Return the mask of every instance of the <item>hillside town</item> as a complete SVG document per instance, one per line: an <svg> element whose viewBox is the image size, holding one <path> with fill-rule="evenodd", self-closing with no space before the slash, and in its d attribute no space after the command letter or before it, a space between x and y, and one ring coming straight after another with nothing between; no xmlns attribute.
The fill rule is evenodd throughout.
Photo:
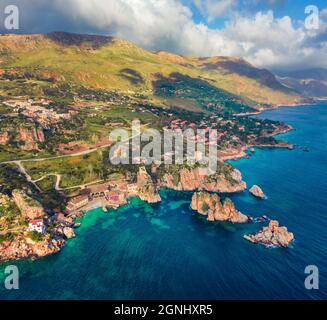
<svg viewBox="0 0 327 320"><path fill-rule="evenodd" d="M13 113L12 116L20 114L35 121L39 124L44 128L48 128L52 125L56 124L63 120L70 120L75 111L69 111L66 113L59 113L49 107L50 101L45 99L35 100L31 99L25 100L18 100L13 100L3 101L4 105L11 108Z"/></svg>
<svg viewBox="0 0 327 320"><path fill-rule="evenodd" d="M115 181L111 181L106 183L88 187L80 190L78 195L70 200L67 205L66 210L67 215L75 215L79 212L86 212L93 209L98 208L102 208L106 211L111 208L117 209L118 207L127 203L128 198L138 196L138 187L136 183L129 183L119 180Z"/></svg>

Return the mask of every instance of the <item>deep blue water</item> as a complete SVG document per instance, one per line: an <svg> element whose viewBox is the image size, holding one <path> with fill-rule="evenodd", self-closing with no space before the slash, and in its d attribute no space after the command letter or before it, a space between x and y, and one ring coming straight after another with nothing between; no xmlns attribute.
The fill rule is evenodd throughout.
<svg viewBox="0 0 327 320"><path fill-rule="evenodd" d="M327 298L327 144L327 105L309 107L287 108L264 112L260 117L284 121L294 126L296 130L281 137L302 147L309 147L309 153L298 147L294 151L275 149L258 150L251 158L232 162L242 172L245 180L250 186L255 183L260 185L269 197L264 201L255 199L246 192L231 196L237 208L247 214L254 216L266 214L279 221L295 234L296 240L290 249L269 249L246 242L242 235L261 229L262 224L237 225L210 223L189 209L191 194L162 191L162 204L149 205L135 199L132 204L117 211L105 214L100 210L91 211L81 220L82 226L77 231L77 237L69 242L62 252L35 262L28 261L16 263L20 271L20 289L15 291L3 290L3 265L0 269L0 299L323 299ZM312 291L304 289L305 267L314 264L320 269L320 289Z"/></svg>

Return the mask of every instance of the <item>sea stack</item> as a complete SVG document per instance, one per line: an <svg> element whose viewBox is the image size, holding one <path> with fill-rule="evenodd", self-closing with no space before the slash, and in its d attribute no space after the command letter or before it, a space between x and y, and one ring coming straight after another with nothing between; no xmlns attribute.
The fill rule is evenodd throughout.
<svg viewBox="0 0 327 320"><path fill-rule="evenodd" d="M203 215L207 216L207 221L228 221L234 223L244 223L248 222L249 218L245 215L238 211L236 209L233 203L230 199L226 199L223 204L217 194L212 194L205 192L198 192L193 195L192 199L191 208L196 211Z"/></svg>
<svg viewBox="0 0 327 320"><path fill-rule="evenodd" d="M161 198L159 194L156 186L152 180L151 176L146 171L145 167L140 167L139 170L137 177L137 180L138 194L141 200L145 201L149 203L157 203L161 201Z"/></svg>
<svg viewBox="0 0 327 320"><path fill-rule="evenodd" d="M261 199L265 199L266 197L263 191L259 186L255 185L248 191L252 194L252 195L256 197Z"/></svg>
<svg viewBox="0 0 327 320"><path fill-rule="evenodd" d="M270 221L269 226L264 228L255 235L245 235L244 238L249 241L256 244L260 244L264 245L268 247L272 246L275 247L287 247L294 241L294 237L293 233L289 232L286 227L280 227L278 221Z"/></svg>

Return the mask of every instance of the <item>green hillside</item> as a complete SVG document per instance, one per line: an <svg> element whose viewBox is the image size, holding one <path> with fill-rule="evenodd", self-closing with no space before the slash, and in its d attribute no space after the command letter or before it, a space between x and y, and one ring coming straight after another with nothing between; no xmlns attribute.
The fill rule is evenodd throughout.
<svg viewBox="0 0 327 320"><path fill-rule="evenodd" d="M63 33L53 33L46 35L0 35L0 74L3 79L17 80L13 83L2 83L0 93L26 94L39 96L51 91L64 96L77 90L88 89L121 93L125 95L147 100L160 105L198 109L223 109L238 112L251 111L251 107L296 103L301 101L302 97L297 93L282 86L271 73L265 70L260 70L255 68L241 59L224 57L204 58L184 57L164 52L153 53L142 49L127 41L115 37L92 36ZM20 85L18 80L25 82Z"/></svg>

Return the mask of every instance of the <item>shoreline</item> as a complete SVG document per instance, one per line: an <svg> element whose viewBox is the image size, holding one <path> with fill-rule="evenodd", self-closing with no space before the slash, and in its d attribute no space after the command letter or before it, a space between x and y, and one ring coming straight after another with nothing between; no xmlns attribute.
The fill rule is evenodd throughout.
<svg viewBox="0 0 327 320"><path fill-rule="evenodd" d="M244 116L251 116L258 115L266 111L276 110L280 108L299 107L312 106L316 106L323 102L327 102L327 97L323 97L321 98L314 98L314 101L310 102L297 103L289 104L280 104L272 105L268 107L264 107L264 108L258 106L257 109L254 107L257 111L240 113L234 115L239 117Z"/></svg>
<svg viewBox="0 0 327 320"><path fill-rule="evenodd" d="M234 149L238 151L234 154L232 154L228 155L219 157L219 159L225 162L226 161L231 161L229 160L235 161L240 159L247 158L251 157L251 154L247 153L247 150L253 148L257 148L261 149L268 148L272 148L283 149L294 150L295 146L286 142L284 142L284 144L271 145L267 144L255 145L247 145L243 146L240 150ZM275 137L279 135L288 133L295 130L296 129L291 126L289 124L287 129L276 132L270 135L271 137Z"/></svg>
<svg viewBox="0 0 327 320"><path fill-rule="evenodd" d="M251 148L274 148L287 149L291 150L294 149L294 145L289 144L283 141L282 144L270 145L263 144L259 145L246 145L241 147L237 150L236 148L234 153L219 157L223 162L228 161L233 161L252 156L247 151ZM97 199L96 203L89 204L77 210L72 214L65 217L68 219L72 219L72 222L69 227L74 229L74 225L76 225L76 220L83 217L90 211L103 208L103 212L109 212L109 210L105 211L104 208L104 203L101 199ZM26 260L37 260L61 251L64 246L69 239L67 239L62 241L58 246L56 252L48 252L47 254L38 256L19 257L19 255L14 259L2 260L1 264L11 261ZM287 124L287 128L283 127L283 129L277 130L269 136L276 136L287 133L295 129L291 126ZM120 208L129 204L129 199L134 197L129 195L124 203L119 203L114 207L109 206L105 208L112 209L116 210ZM164 189L168 189L160 187L158 191ZM260 114L261 112L257 113Z"/></svg>

